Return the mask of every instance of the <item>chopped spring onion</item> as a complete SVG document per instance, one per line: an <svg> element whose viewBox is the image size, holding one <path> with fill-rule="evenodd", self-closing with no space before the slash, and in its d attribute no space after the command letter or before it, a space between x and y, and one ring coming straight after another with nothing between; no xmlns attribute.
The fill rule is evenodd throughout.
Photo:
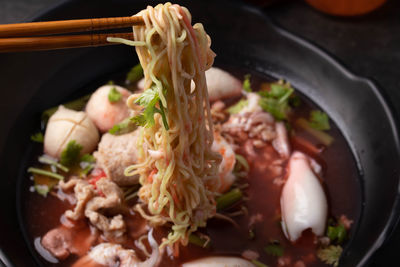
<svg viewBox="0 0 400 267"><path fill-rule="evenodd" d="M69 170L67 167L59 163L54 159L51 158L47 156L40 156L38 159L39 162L43 164L46 164L54 166L61 170L65 172L68 172Z"/></svg>
<svg viewBox="0 0 400 267"><path fill-rule="evenodd" d="M269 266L259 261L254 259L254 260L251 261L255 266L260 267L267 267Z"/></svg>
<svg viewBox="0 0 400 267"><path fill-rule="evenodd" d="M216 203L217 201L217 210L223 210L231 206L235 203L242 199L243 195L240 189L236 188L234 189L233 189L227 193L224 194L217 198Z"/></svg>
<svg viewBox="0 0 400 267"><path fill-rule="evenodd" d="M198 246L204 248L210 248L210 243L208 239L202 238L195 234L190 234L189 237L189 241L190 243Z"/></svg>
<svg viewBox="0 0 400 267"><path fill-rule="evenodd" d="M36 133L32 135L31 135L30 139L35 142L42 143L44 142L44 138L43 133L39 132Z"/></svg>
<svg viewBox="0 0 400 267"><path fill-rule="evenodd" d="M325 145L328 146L334 141L334 138L328 134L322 131L312 128L307 120L303 118L298 118L295 123L300 127L316 138Z"/></svg>
<svg viewBox="0 0 400 267"><path fill-rule="evenodd" d="M241 155L239 154L235 154L236 162L235 166L235 170L237 169L239 171L243 169L247 172L248 172L250 168L248 163L246 159Z"/></svg>
<svg viewBox="0 0 400 267"><path fill-rule="evenodd" d="M34 187L35 191L39 194L45 197L46 197L50 190L50 189L47 185L35 184Z"/></svg>
<svg viewBox="0 0 400 267"><path fill-rule="evenodd" d="M54 178L59 180L63 180L65 178L62 175L48 171L47 171L37 168L30 167L27 171L30 173L42 175Z"/></svg>
<svg viewBox="0 0 400 267"><path fill-rule="evenodd" d="M142 64L138 64L131 68L131 69L128 73L126 77L126 83L133 83L137 81L143 77L143 69L141 65Z"/></svg>

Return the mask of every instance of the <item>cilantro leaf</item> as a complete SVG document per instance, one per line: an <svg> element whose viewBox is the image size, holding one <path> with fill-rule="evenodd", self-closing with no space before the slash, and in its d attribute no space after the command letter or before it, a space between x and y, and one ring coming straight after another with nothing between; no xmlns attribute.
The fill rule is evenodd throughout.
<svg viewBox="0 0 400 267"><path fill-rule="evenodd" d="M257 267L267 267L269 266L257 260L253 259L251 262Z"/></svg>
<svg viewBox="0 0 400 267"><path fill-rule="evenodd" d="M244 77L243 86L242 86L244 91L248 92L252 92L252 90L250 80L251 76L250 74L246 74Z"/></svg>
<svg viewBox="0 0 400 267"><path fill-rule="evenodd" d="M270 86L270 90L259 91L258 94L262 97L259 101L259 105L263 110L268 112L277 120L286 120L288 115L290 111L289 101L293 94L294 90L293 88L286 84L276 83L272 83Z"/></svg>
<svg viewBox="0 0 400 267"><path fill-rule="evenodd" d="M74 140L70 140L72 141L69 141L65 149L62 151L60 159L60 163L65 166L71 166L79 162L80 157L79 156L81 151L83 147Z"/></svg>
<svg viewBox="0 0 400 267"><path fill-rule="evenodd" d="M82 162L95 163L96 161L93 155L89 154L85 154L81 157L80 161Z"/></svg>
<svg viewBox="0 0 400 267"><path fill-rule="evenodd" d="M112 103L118 102L122 98L122 94L115 88L117 87L112 87L109 92L108 97L109 102Z"/></svg>
<svg viewBox="0 0 400 267"><path fill-rule="evenodd" d="M322 261L327 264L334 265L332 266L337 267L339 263L339 260L343 250L341 246L337 246L331 245L325 248L318 249L317 253L317 257Z"/></svg>
<svg viewBox="0 0 400 267"><path fill-rule="evenodd" d="M131 68L131 69L128 73L126 77L126 83L133 83L137 81L143 77L143 69L141 65L142 64L138 64Z"/></svg>
<svg viewBox="0 0 400 267"><path fill-rule="evenodd" d="M347 231L343 225L341 224L336 225L338 226L333 226L329 225L327 229L327 234L326 234L332 242L336 241L339 245L340 244L347 238Z"/></svg>
<svg viewBox="0 0 400 267"><path fill-rule="evenodd" d="M329 130L330 128L329 119L328 115L324 112L318 110L314 110L310 112L310 117L309 119L310 123L309 123L312 128L319 130Z"/></svg>
<svg viewBox="0 0 400 267"><path fill-rule="evenodd" d="M228 108L227 107L227 112L231 114L235 114L239 113L242 109L248 105L248 100L246 99L241 99L236 103Z"/></svg>
<svg viewBox="0 0 400 267"><path fill-rule="evenodd" d="M168 130L169 128L164 108L160 100L160 98L156 88L152 87L143 92L139 98L135 102L140 105L144 107L142 114L136 116L131 119L131 121L135 122L137 125L145 127L152 127L155 123L154 117L155 113L159 113L162 117L164 127ZM156 105L158 103L160 108L157 108Z"/></svg>
<svg viewBox="0 0 400 267"><path fill-rule="evenodd" d="M280 243L276 240L272 240L265 248L264 246L264 251L269 255L277 257L279 257L283 256L284 250Z"/></svg>
<svg viewBox="0 0 400 267"><path fill-rule="evenodd" d="M44 137L42 133L40 132L38 132L36 133L32 135L31 135L30 139L35 142L42 143L44 142Z"/></svg>

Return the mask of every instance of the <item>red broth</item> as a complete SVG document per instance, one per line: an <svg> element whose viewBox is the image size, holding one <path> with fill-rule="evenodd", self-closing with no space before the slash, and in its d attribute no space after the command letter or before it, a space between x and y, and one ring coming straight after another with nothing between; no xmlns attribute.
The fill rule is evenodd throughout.
<svg viewBox="0 0 400 267"><path fill-rule="evenodd" d="M258 260L270 266L280 266L279 263L291 263L285 266L293 266L296 262L301 260L308 266L326 266L316 258L317 245L313 234L309 231L304 232L302 237L294 244L287 240L284 235L280 223L280 197L282 186L277 178L284 178L286 171L285 166L287 162L283 162L283 175L277 177L269 167L273 161L279 158L277 152L269 145L257 150L257 157L249 158L250 170L247 177L242 179L240 183L250 185L243 191L247 199L242 203L247 209L249 214L234 217L235 222L239 225L239 230L231 223L215 218L209 220L206 228L199 230L211 238L210 248L203 248L190 244L185 247L180 247L178 259L164 254L161 266L178 266L182 263L198 258L213 255L229 255L240 256L246 250L256 251L260 256ZM328 133L334 138L334 143L326 149L315 158L323 167L323 184L326 191L329 205L329 217L339 218L342 214L356 222L359 216L361 207L361 196L358 171L352 154L345 140L336 125L331 121L331 129ZM38 245L41 237L50 230L60 225L64 211L73 207L68 201L62 201L50 194L45 198L30 190L31 182L27 179L24 184L23 192L23 219L31 246L41 255L47 254ZM292 150L299 150L311 156L315 156L314 152L295 138L300 137L316 147L320 147L320 143L301 128L296 127L294 121L300 117L308 118L309 111L317 108L306 97L301 97L303 103L295 111L289 122L293 127L295 134L291 141ZM128 226L128 239L123 245L136 250L138 255L144 260L144 256L136 248L134 241L144 221L140 216L132 211L124 216ZM284 257L275 257L265 253L264 248L272 240L278 240L284 249ZM41 256L37 256L45 266L71 266L79 257L75 255L70 255L65 261L50 262ZM90 237L90 230L85 220L74 229L79 232L79 242L83 242ZM158 228L155 232L156 239L160 240L168 231L164 228ZM253 78L255 87L262 81L260 77ZM254 232L254 237L250 239L249 232L250 228ZM36 159L42 152L32 154L32 158ZM237 205L226 212L237 211ZM250 220L258 221L250 226ZM350 231L350 237L354 230L354 224Z"/></svg>

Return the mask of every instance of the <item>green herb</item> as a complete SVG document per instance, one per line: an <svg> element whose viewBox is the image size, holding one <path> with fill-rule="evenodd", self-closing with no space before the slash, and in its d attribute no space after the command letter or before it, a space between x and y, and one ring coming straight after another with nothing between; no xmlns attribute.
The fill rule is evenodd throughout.
<svg viewBox="0 0 400 267"><path fill-rule="evenodd" d="M38 132L36 133L32 135L31 135L30 139L35 142L42 143L44 142L44 137L42 133L40 132Z"/></svg>
<svg viewBox="0 0 400 267"><path fill-rule="evenodd" d="M240 170L244 169L244 171L248 172L250 168L248 163L246 159L241 155L239 154L235 154L236 163L235 164L235 168L234 166L235 171L242 171Z"/></svg>
<svg viewBox="0 0 400 267"><path fill-rule="evenodd" d="M89 154L85 154L81 157L80 162L80 166L82 169L81 174L80 172L81 177L86 177L89 172L94 168L96 160L93 155Z"/></svg>
<svg viewBox="0 0 400 267"><path fill-rule="evenodd" d="M257 93L261 96L259 103L261 108L268 112L277 120L286 120L290 111L289 100L293 93L294 89L287 85L276 83L272 83L270 86L271 89L268 91L261 91Z"/></svg>
<svg viewBox="0 0 400 267"><path fill-rule="evenodd" d="M247 92L252 92L252 90L250 80L251 76L250 74L246 74L244 77L243 86L243 90Z"/></svg>
<svg viewBox="0 0 400 267"><path fill-rule="evenodd" d="M322 131L312 128L307 120L303 118L298 118L295 123L300 127L316 138L323 144L327 146L329 146L334 140L334 138L328 134Z"/></svg>
<svg viewBox="0 0 400 267"><path fill-rule="evenodd" d="M329 246L325 248L322 248L317 250L317 257L322 261L327 264L334 265L332 266L337 267L339 263L339 260L343 250L341 246L337 245L338 246L332 245Z"/></svg>
<svg viewBox="0 0 400 267"><path fill-rule="evenodd" d="M318 110L314 110L310 112L310 114L309 123L311 127L317 130L329 130L330 128L329 119L328 115L324 112Z"/></svg>
<svg viewBox="0 0 400 267"><path fill-rule="evenodd" d="M112 87L109 92L108 97L109 102L112 103L118 102L122 98L122 94L115 88L117 87Z"/></svg>
<svg viewBox="0 0 400 267"><path fill-rule="evenodd" d="M115 84L113 80L111 80L107 82L107 85L114 85Z"/></svg>
<svg viewBox="0 0 400 267"><path fill-rule="evenodd" d="M265 248L264 246L264 251L269 255L277 257L279 257L283 256L284 250L282 246L279 241L275 240L272 240Z"/></svg>
<svg viewBox="0 0 400 267"><path fill-rule="evenodd" d="M34 187L34 188L36 192L44 197L46 197L50 190L50 188L46 185L35 184Z"/></svg>
<svg viewBox="0 0 400 267"><path fill-rule="evenodd" d="M144 91L141 95L135 102L140 105L144 107L142 114L135 116L130 120L140 126L145 127L151 127L155 124L154 115L157 113L161 114L164 126L166 130L169 130L168 122L167 121L164 108L162 104L157 90L154 86ZM160 109L155 106L158 102Z"/></svg>
<svg viewBox="0 0 400 267"><path fill-rule="evenodd" d="M217 210L223 210L231 206L235 203L242 199L243 194L242 193L240 189L236 188L224 194L217 198L216 203L217 201Z"/></svg>
<svg viewBox="0 0 400 267"><path fill-rule="evenodd" d="M227 107L227 112L231 114L235 114L239 113L242 109L248 105L248 100L246 99L241 99L236 103L228 108Z"/></svg>
<svg viewBox="0 0 400 267"><path fill-rule="evenodd" d="M269 266L259 261L254 259L254 260L251 261L255 266L260 267L267 267Z"/></svg>
<svg viewBox="0 0 400 267"><path fill-rule="evenodd" d="M91 96L91 94L89 94L77 99L63 104L64 107L70 109L74 110L78 110L78 111L83 109L90 98ZM44 122L47 123L48 119L58 110L58 106L45 110L42 114L42 117L41 117Z"/></svg>
<svg viewBox="0 0 400 267"><path fill-rule="evenodd" d="M345 227L341 224L340 223L336 226L333 226L329 225L327 229L327 233L326 234L332 242L336 242L337 244L341 244L345 240L347 236L347 232Z"/></svg>
<svg viewBox="0 0 400 267"><path fill-rule="evenodd" d="M59 163L55 160L47 156L40 156L38 159L39 162L45 164L51 165L54 166L59 169L65 172L67 172L70 170L67 167Z"/></svg>
<svg viewBox="0 0 400 267"><path fill-rule="evenodd" d="M143 77L143 69L141 65L142 64L138 64L132 68L128 73L126 77L126 83L133 83L137 81Z"/></svg>
<svg viewBox="0 0 400 267"><path fill-rule="evenodd" d="M253 240L255 237L255 233L253 229L249 229L248 234L248 238L249 240Z"/></svg>
<svg viewBox="0 0 400 267"><path fill-rule="evenodd" d="M62 180L65 178L62 175L48 171L42 169L30 167L27 171L30 173L42 175L46 176L60 180Z"/></svg>
<svg viewBox="0 0 400 267"><path fill-rule="evenodd" d="M197 235L192 233L192 234L189 235L189 241L190 243L203 248L210 248L210 243L208 239L202 238Z"/></svg>
<svg viewBox="0 0 400 267"><path fill-rule="evenodd" d="M61 153L60 162L62 165L70 167L71 166L79 162L80 158L79 156L81 151L83 147L74 140L70 140L72 141L69 141L66 147Z"/></svg>
<svg viewBox="0 0 400 267"><path fill-rule="evenodd" d="M116 135L120 135L124 134L129 133L135 130L137 127L136 123L130 118L126 118L121 122L119 123L114 125L109 131L110 134Z"/></svg>
<svg viewBox="0 0 400 267"><path fill-rule="evenodd" d="M94 156L90 154L85 154L81 157L80 161L82 162L95 163L96 161Z"/></svg>

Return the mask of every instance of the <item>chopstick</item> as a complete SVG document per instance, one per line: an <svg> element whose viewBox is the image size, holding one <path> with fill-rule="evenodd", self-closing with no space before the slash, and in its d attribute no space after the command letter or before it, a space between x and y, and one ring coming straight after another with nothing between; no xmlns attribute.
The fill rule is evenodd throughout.
<svg viewBox="0 0 400 267"><path fill-rule="evenodd" d="M104 34L95 33L83 35L49 36L47 35L67 33L91 31L130 27L134 25L140 25L144 24L142 17L132 16L134 17L120 17L104 18L88 19L70 20L26 23L10 24L0 25L0 52L17 52L22 51L45 50L78 47L82 47L106 45L111 45L112 43L107 42L106 37L118 37L133 40L133 33L116 33Z"/></svg>
<svg viewBox="0 0 400 267"><path fill-rule="evenodd" d="M37 37L30 37L8 38L0 38L0 53L13 52L34 51L59 49L70 48L85 47L96 46L113 45L118 43L111 43L107 41L107 37L115 37L133 40L133 33L111 33L109 34L95 34L79 35L59 36Z"/></svg>

